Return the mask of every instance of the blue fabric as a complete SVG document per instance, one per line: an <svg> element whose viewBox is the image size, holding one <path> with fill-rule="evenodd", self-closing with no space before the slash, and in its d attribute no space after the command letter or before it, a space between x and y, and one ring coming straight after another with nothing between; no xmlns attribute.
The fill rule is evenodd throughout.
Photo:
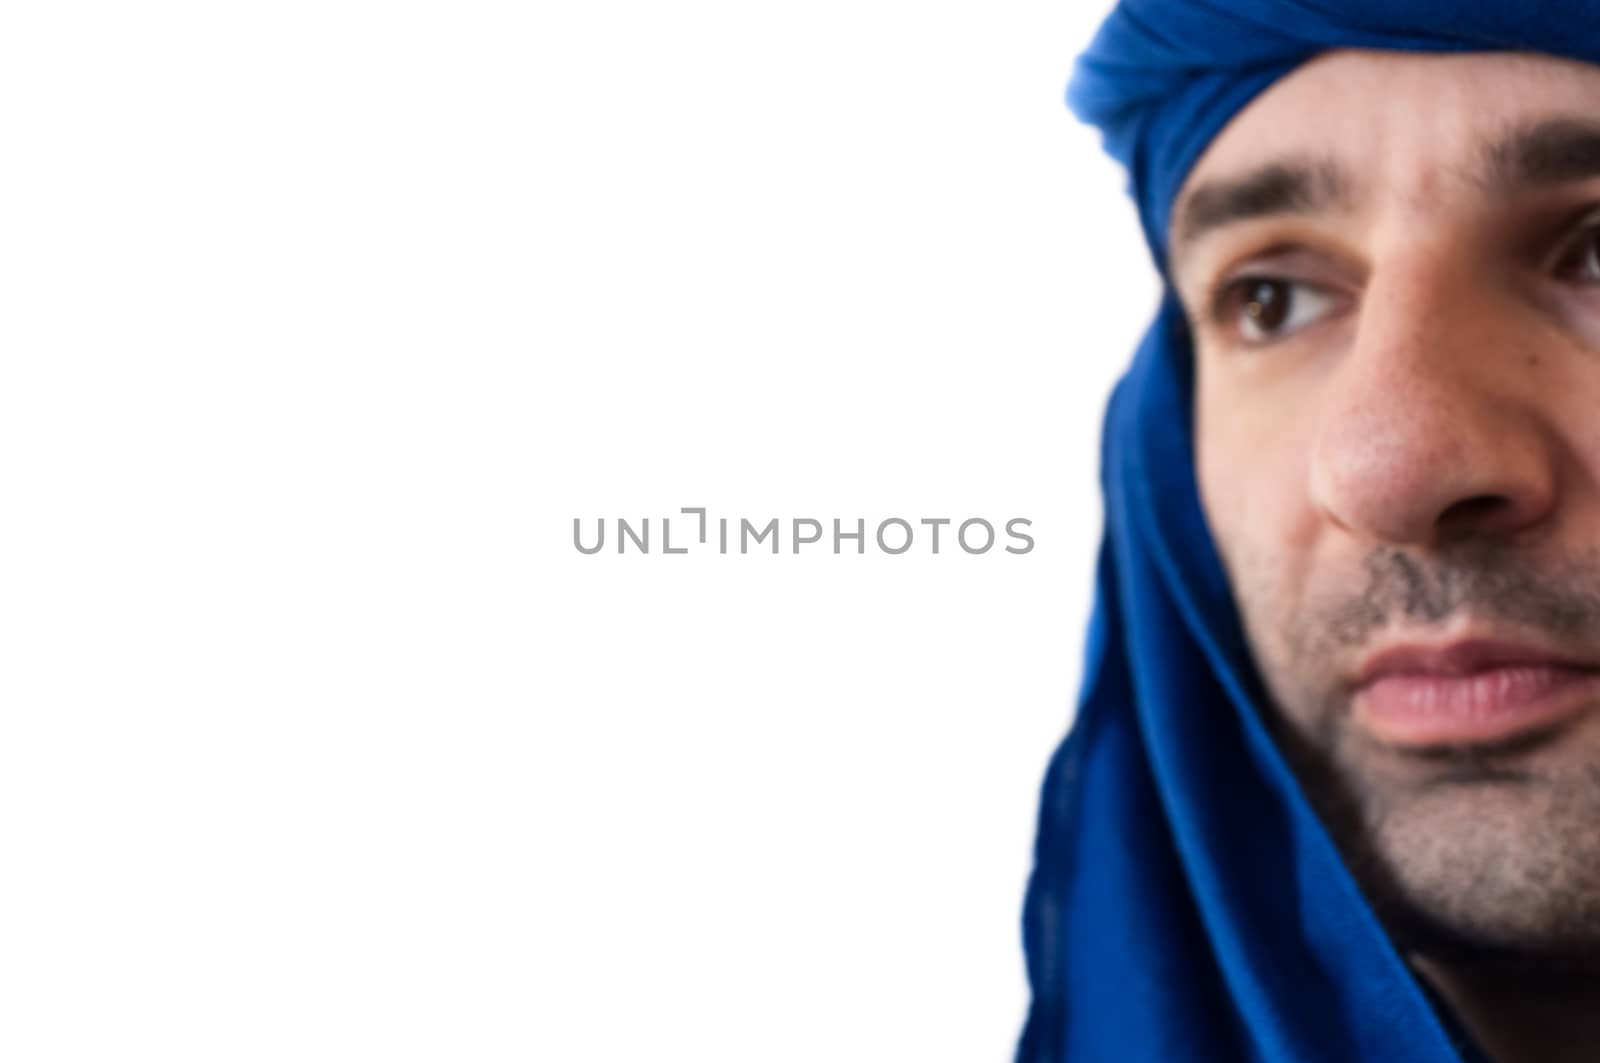
<svg viewBox="0 0 1600 1063"><path fill-rule="evenodd" d="M1338 47L1430 52L1504 50L1540 52L1600 63L1600 5L1570 0L1124 0L1110 14L1086 52L1079 57L1068 91L1068 104L1081 119L1102 129L1107 152L1126 166L1145 232L1158 266L1164 267L1168 213L1177 190L1197 158L1225 124L1267 86L1315 54Z"/></svg>
<svg viewBox="0 0 1600 1063"><path fill-rule="evenodd" d="M1475 1058L1397 954L1262 724L1259 682L1198 500L1190 438L1191 352L1181 312L1170 290L1107 410L1102 447L1106 524L1079 714L1044 781L1034 873L1023 918L1033 1002L1017 1054L1021 1063L1117 1061L1363 1061L1449 1063ZM1263 89L1307 59L1333 46L1418 50L1529 50L1600 63L1600 7L1528 0L1126 0L1115 9L1076 68L1067 98L1079 116L1103 129L1107 150L1125 165L1152 253L1163 272L1168 210L1187 172L1222 127Z"/></svg>

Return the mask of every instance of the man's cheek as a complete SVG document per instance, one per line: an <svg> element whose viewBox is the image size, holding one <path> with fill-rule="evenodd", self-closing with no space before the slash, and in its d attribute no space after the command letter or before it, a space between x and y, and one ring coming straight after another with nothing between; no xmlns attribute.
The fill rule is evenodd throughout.
<svg viewBox="0 0 1600 1063"><path fill-rule="evenodd" d="M1282 469L1275 468L1245 449L1213 443L1197 454L1198 475L1203 507L1215 546L1231 578L1243 576L1243 570L1265 564L1275 570L1287 560L1285 549L1304 534L1296 532L1292 497Z"/></svg>
<svg viewBox="0 0 1600 1063"><path fill-rule="evenodd" d="M1259 459L1247 470L1244 456L1225 457L1215 448L1198 465L1202 498L1213 539L1240 612L1248 642L1270 685L1279 693L1301 669L1296 664L1298 647L1307 640L1307 604L1321 587L1348 577L1348 570L1332 553L1339 545L1308 503L1303 478L1296 474L1293 461L1283 462L1280 455Z"/></svg>
<svg viewBox="0 0 1600 1063"><path fill-rule="evenodd" d="M1240 517L1247 507L1239 475L1240 469L1238 461L1231 452L1227 439L1214 430L1197 431L1195 440L1197 484L1201 498L1202 510L1218 553L1231 577L1238 567L1235 561L1240 549Z"/></svg>

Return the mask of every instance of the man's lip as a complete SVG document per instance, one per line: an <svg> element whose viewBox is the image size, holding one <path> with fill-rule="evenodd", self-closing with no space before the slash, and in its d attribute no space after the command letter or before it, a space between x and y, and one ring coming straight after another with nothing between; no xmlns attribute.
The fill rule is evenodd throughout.
<svg viewBox="0 0 1600 1063"><path fill-rule="evenodd" d="M1573 670L1600 670L1600 662L1585 660L1510 641L1487 639L1463 639L1441 644L1409 643L1394 645L1369 655L1357 673L1356 688L1366 687L1387 676L1410 676L1459 677L1501 668L1553 668Z"/></svg>
<svg viewBox="0 0 1600 1063"><path fill-rule="evenodd" d="M1566 721L1593 703L1600 688L1600 664L1514 642L1485 639L1465 639L1443 644L1404 644L1391 646L1371 656L1359 671L1352 702L1356 721L1379 740L1391 746L1416 749L1501 742Z"/></svg>

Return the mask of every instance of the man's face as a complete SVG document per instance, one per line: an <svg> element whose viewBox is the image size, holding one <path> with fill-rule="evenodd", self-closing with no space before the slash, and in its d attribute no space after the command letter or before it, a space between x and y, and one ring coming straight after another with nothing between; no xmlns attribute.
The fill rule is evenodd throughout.
<svg viewBox="0 0 1600 1063"><path fill-rule="evenodd" d="M1270 89L1227 126L1188 178L1172 216L1173 273L1194 333L1197 358L1196 449L1202 499L1275 712L1272 722L1369 893L1407 943L1425 951L1576 958L1600 948L1600 68L1524 55L1426 56L1342 51L1314 61Z"/></svg>

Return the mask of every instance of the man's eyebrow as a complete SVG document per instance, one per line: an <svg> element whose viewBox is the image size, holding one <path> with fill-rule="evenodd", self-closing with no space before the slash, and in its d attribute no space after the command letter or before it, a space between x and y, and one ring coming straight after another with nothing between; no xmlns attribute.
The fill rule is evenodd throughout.
<svg viewBox="0 0 1600 1063"><path fill-rule="evenodd" d="M1351 185L1334 161L1291 158L1269 162L1238 177L1217 178L1194 187L1180 205L1173 250L1174 258L1214 230L1243 221L1284 213L1318 213L1349 206Z"/></svg>
<svg viewBox="0 0 1600 1063"><path fill-rule="evenodd" d="M1487 184L1492 191L1508 195L1530 187L1546 187L1600 176L1600 123L1579 117L1556 117L1538 121L1514 129L1500 140L1486 147L1483 156L1483 168Z"/></svg>

